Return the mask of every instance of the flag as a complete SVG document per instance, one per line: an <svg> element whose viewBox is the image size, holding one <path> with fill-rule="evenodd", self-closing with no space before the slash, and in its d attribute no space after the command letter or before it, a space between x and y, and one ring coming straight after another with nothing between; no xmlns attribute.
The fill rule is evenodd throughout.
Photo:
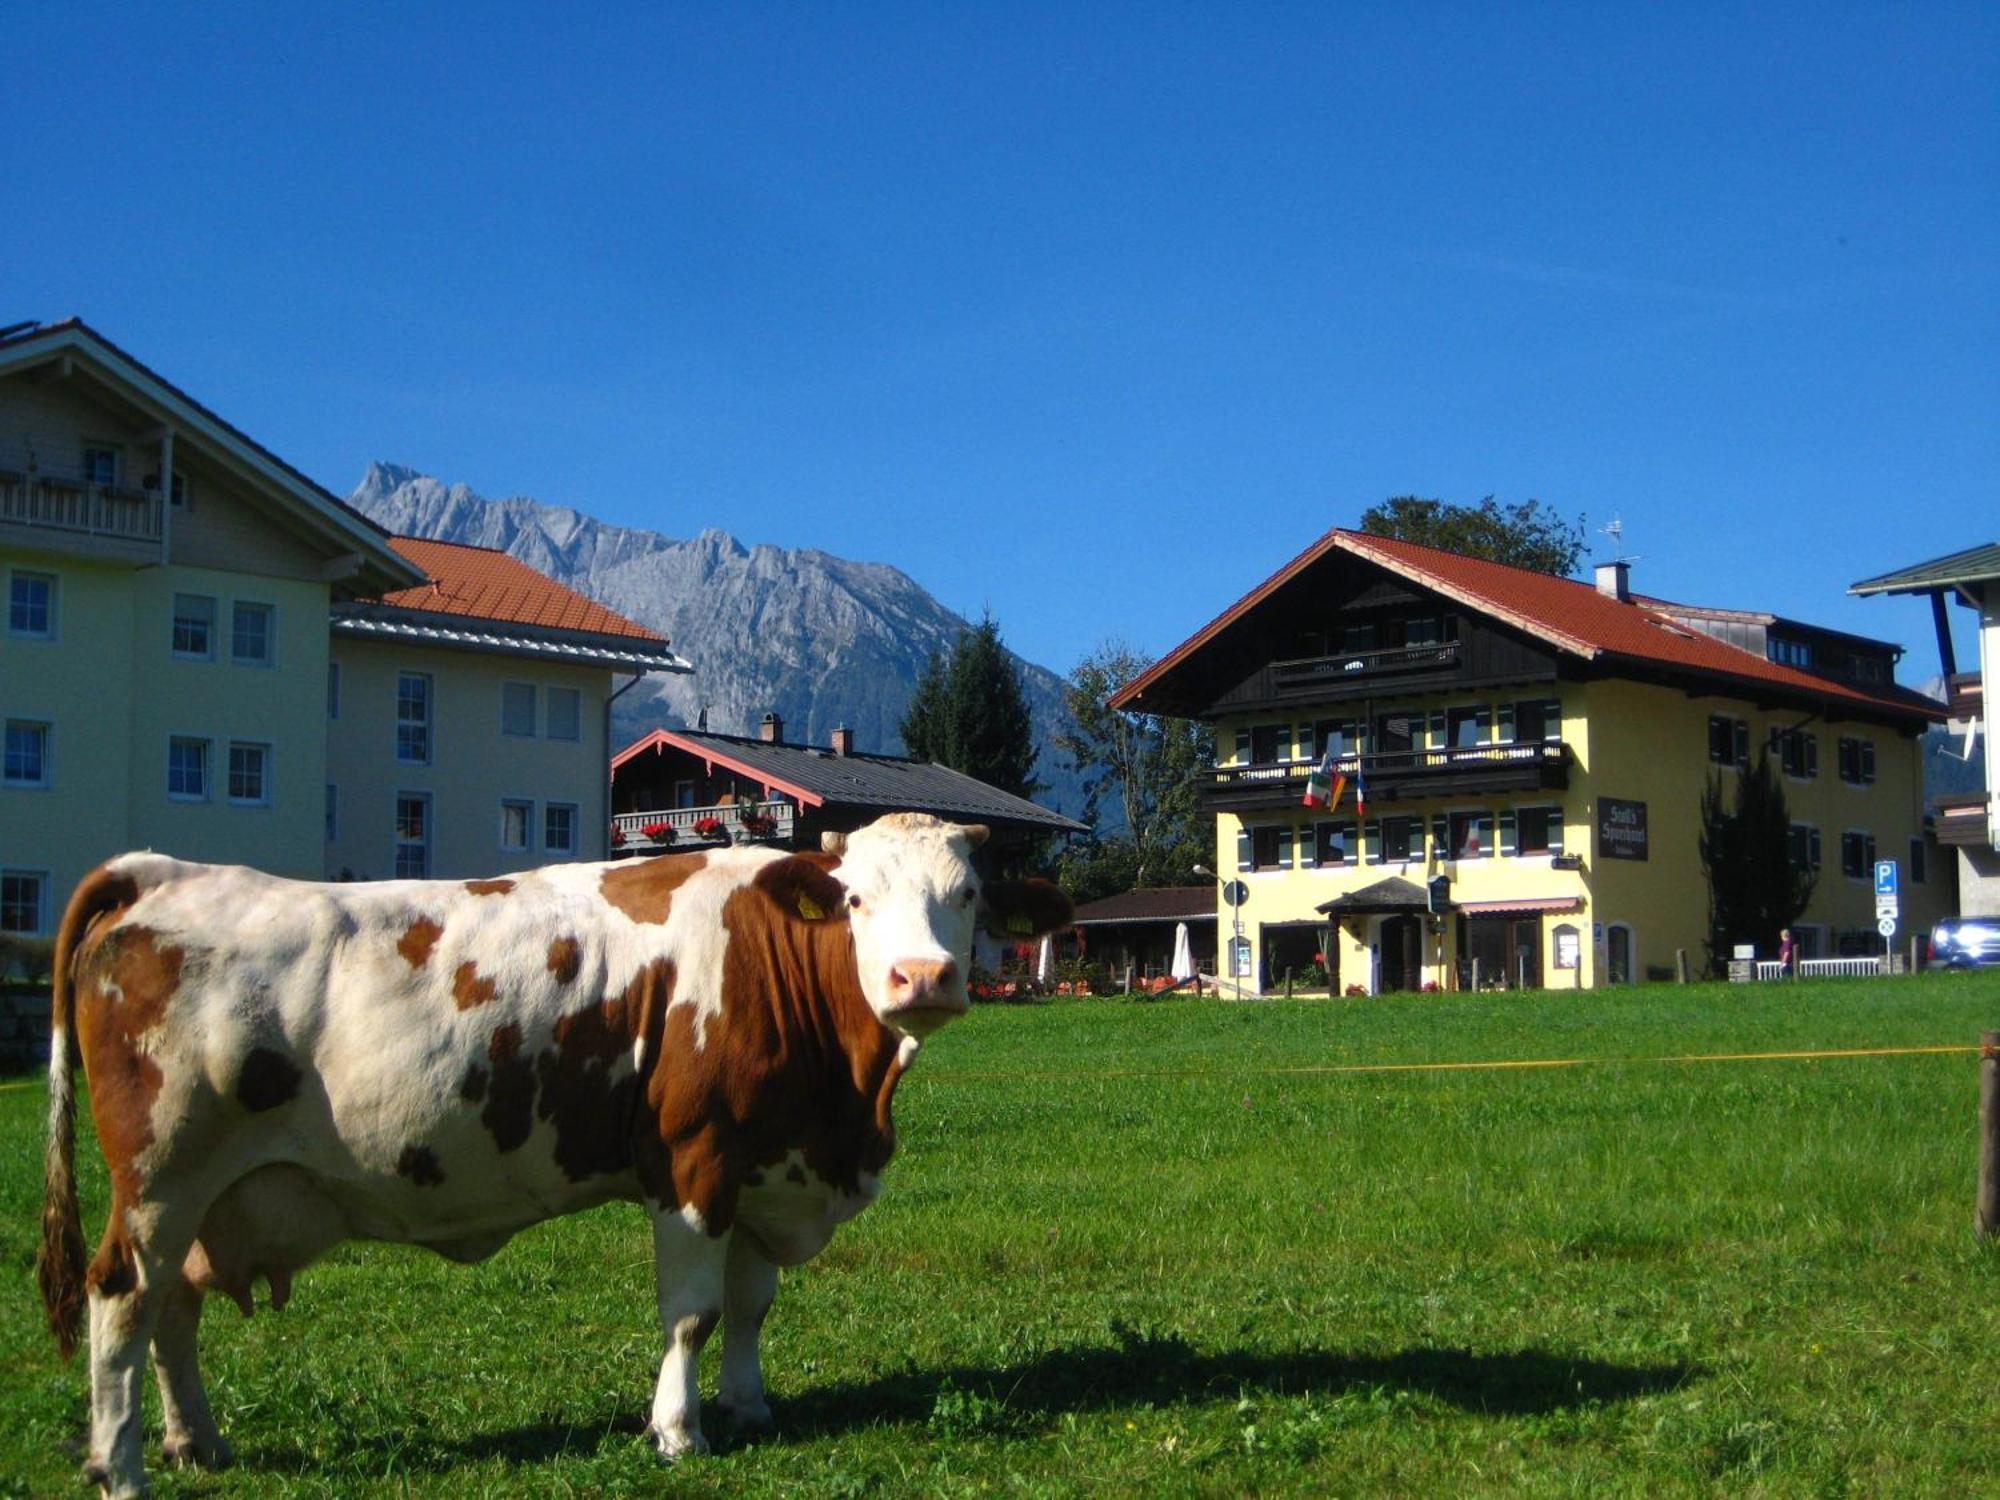
<svg viewBox="0 0 2000 1500"><path fill-rule="evenodd" d="M1310 808L1324 805L1330 807L1337 803L1345 777L1337 777L1333 771L1336 749L1330 744L1319 764L1308 774L1303 799L1304 805Z"/></svg>
<svg viewBox="0 0 2000 1500"><path fill-rule="evenodd" d="M1354 785L1355 783L1357 816L1366 818L1366 801L1365 778L1363 772L1364 759L1360 756L1356 757Z"/></svg>

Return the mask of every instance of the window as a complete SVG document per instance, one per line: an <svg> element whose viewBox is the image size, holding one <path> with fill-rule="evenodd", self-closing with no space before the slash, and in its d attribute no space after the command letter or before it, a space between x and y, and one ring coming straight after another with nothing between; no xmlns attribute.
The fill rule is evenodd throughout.
<svg viewBox="0 0 2000 1500"><path fill-rule="evenodd" d="M1448 709L1446 717L1447 745L1453 747L1470 747L1488 742L1492 711L1486 704Z"/></svg>
<svg viewBox="0 0 2000 1500"><path fill-rule="evenodd" d="M576 852L576 834L578 819L578 807L570 804L551 803L546 805L544 815L544 850L549 853L570 854Z"/></svg>
<svg viewBox="0 0 2000 1500"><path fill-rule="evenodd" d="M1784 775L1798 779L1814 779L1817 774L1817 737L1812 734L1798 729L1772 729L1770 739L1771 751L1778 756Z"/></svg>
<svg viewBox="0 0 2000 1500"><path fill-rule="evenodd" d="M1805 872L1816 872L1821 866L1821 835L1817 828L1807 824L1793 823L1788 828L1788 851L1793 869Z"/></svg>
<svg viewBox="0 0 2000 1500"><path fill-rule="evenodd" d="M1288 725L1263 725L1254 727L1250 732L1250 763L1256 765L1270 765L1289 758L1290 729Z"/></svg>
<svg viewBox="0 0 2000 1500"><path fill-rule="evenodd" d="M578 689L553 687L548 690L547 715L547 737L553 740L576 741L580 739L581 695Z"/></svg>
<svg viewBox="0 0 2000 1500"><path fill-rule="evenodd" d="M1422 858L1424 854L1423 826L1420 818L1409 816L1396 816L1378 820L1378 846L1382 862L1396 862Z"/></svg>
<svg viewBox="0 0 2000 1500"><path fill-rule="evenodd" d="M185 476L177 471L171 475L169 504L174 508L186 509L188 505L188 494Z"/></svg>
<svg viewBox="0 0 2000 1500"><path fill-rule="evenodd" d="M1341 628L1339 635L1339 653L1344 654L1373 650L1379 643L1379 629L1375 623L1348 624Z"/></svg>
<svg viewBox="0 0 2000 1500"><path fill-rule="evenodd" d="M1781 664L1808 669L1813 665L1814 656L1811 645L1803 641L1771 637L1767 643L1767 654L1770 660Z"/></svg>
<svg viewBox="0 0 2000 1500"><path fill-rule="evenodd" d="M324 789L324 838L327 843L332 843L338 840L339 812L339 802L337 784L327 783Z"/></svg>
<svg viewBox="0 0 2000 1500"><path fill-rule="evenodd" d="M1714 715L1709 718L1709 760L1718 765L1739 768L1748 767L1749 727L1746 721L1723 715Z"/></svg>
<svg viewBox="0 0 2000 1500"><path fill-rule="evenodd" d="M697 804L696 800L697 790L695 780L683 779L674 781L671 806L677 809L694 808Z"/></svg>
<svg viewBox="0 0 2000 1500"><path fill-rule="evenodd" d="M1437 617L1421 617L1405 622L1405 644L1412 647L1441 644L1444 638L1441 619Z"/></svg>
<svg viewBox="0 0 2000 1500"><path fill-rule="evenodd" d="M1521 808L1501 815L1500 840L1502 854L1539 855L1554 855L1562 853L1562 810L1558 805Z"/></svg>
<svg viewBox="0 0 2000 1500"><path fill-rule="evenodd" d="M1562 733L1561 703L1556 699L1535 699L1500 704L1500 730L1498 738L1502 742L1528 743L1560 741Z"/></svg>
<svg viewBox="0 0 2000 1500"><path fill-rule="evenodd" d="M169 747L168 792L170 797L177 800L205 800L208 795L209 742L205 739L189 737L172 737Z"/></svg>
<svg viewBox="0 0 2000 1500"><path fill-rule="evenodd" d="M339 719L341 678L339 662L329 662L327 681L327 715L330 721Z"/></svg>
<svg viewBox="0 0 2000 1500"><path fill-rule="evenodd" d="M43 911L48 878L43 872L8 869L0 872L0 931L38 936L43 930Z"/></svg>
<svg viewBox="0 0 2000 1500"><path fill-rule="evenodd" d="M425 794L398 793L396 800L394 867L396 878L419 879L428 878L430 843L430 797Z"/></svg>
<svg viewBox="0 0 2000 1500"><path fill-rule="evenodd" d="M83 446L81 466L84 482L91 485L114 486L119 483L119 450L115 445L90 443Z"/></svg>
<svg viewBox="0 0 2000 1500"><path fill-rule="evenodd" d="M535 734L537 688L531 683L507 682L502 685L501 732L506 736L531 737Z"/></svg>
<svg viewBox="0 0 2000 1500"><path fill-rule="evenodd" d="M228 751L228 798L233 803L266 804L270 801L268 778L270 747L264 744L232 742Z"/></svg>
<svg viewBox="0 0 2000 1500"><path fill-rule="evenodd" d="M1876 845L1872 834L1859 831L1847 831L1842 834L1841 847L1842 874L1848 877L1859 879L1871 879L1876 858Z"/></svg>
<svg viewBox="0 0 2000 1500"><path fill-rule="evenodd" d="M429 674L399 673L397 683L396 759L405 763L428 764L431 757L430 735L432 684Z"/></svg>
<svg viewBox="0 0 2000 1500"><path fill-rule="evenodd" d="M1292 862L1293 833L1289 826L1266 825L1238 830L1238 869L1244 871L1264 871L1290 869Z"/></svg>
<svg viewBox="0 0 2000 1500"><path fill-rule="evenodd" d="M273 632L274 610L270 604L237 601L232 606L231 659L238 664L271 665L273 658Z"/></svg>
<svg viewBox="0 0 2000 1500"><path fill-rule="evenodd" d="M9 634L18 637L48 639L54 636L56 582L53 575L31 572L14 572L10 577L9 600Z"/></svg>
<svg viewBox="0 0 2000 1500"><path fill-rule="evenodd" d="M1462 859L1489 857L1497 852L1493 814L1488 810L1452 812L1448 817L1449 858Z"/></svg>
<svg viewBox="0 0 2000 1500"><path fill-rule="evenodd" d="M1331 749L1338 759L1358 754L1360 726L1357 720L1350 718L1317 720L1312 726L1313 742L1316 756L1323 756Z"/></svg>
<svg viewBox="0 0 2000 1500"><path fill-rule="evenodd" d="M503 851L518 852L529 848L534 806L532 801L510 800L501 801L500 846Z"/></svg>
<svg viewBox="0 0 2000 1500"><path fill-rule="evenodd" d="M1840 780L1851 785L1871 785L1875 780L1875 747L1872 741L1856 738L1842 737L1838 743L1838 759Z"/></svg>
<svg viewBox="0 0 2000 1500"><path fill-rule="evenodd" d="M174 611L172 633L172 651L175 656L194 659L210 659L213 654L213 636L216 617L216 601L213 597L176 593L174 597Z"/></svg>
<svg viewBox="0 0 2000 1500"><path fill-rule="evenodd" d="M1314 826L1314 860L1319 867L1357 864L1359 855L1356 837L1356 824L1351 820L1317 822Z"/></svg>
<svg viewBox="0 0 2000 1500"><path fill-rule="evenodd" d="M51 726L46 723L9 719L5 725L4 758L4 785L20 787L45 787L49 785L49 747Z"/></svg>

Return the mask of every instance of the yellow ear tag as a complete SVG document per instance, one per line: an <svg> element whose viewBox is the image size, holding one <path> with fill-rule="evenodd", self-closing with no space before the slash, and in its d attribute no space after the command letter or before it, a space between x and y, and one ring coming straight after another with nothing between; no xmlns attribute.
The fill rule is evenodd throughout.
<svg viewBox="0 0 2000 1500"><path fill-rule="evenodd" d="M1027 915L1018 913L1008 917L1007 926L1009 932L1016 935L1031 936L1034 930L1032 921Z"/></svg>
<svg viewBox="0 0 2000 1500"><path fill-rule="evenodd" d="M802 893L798 896L797 907L800 915L807 920L814 921L823 919L826 913L809 895Z"/></svg>

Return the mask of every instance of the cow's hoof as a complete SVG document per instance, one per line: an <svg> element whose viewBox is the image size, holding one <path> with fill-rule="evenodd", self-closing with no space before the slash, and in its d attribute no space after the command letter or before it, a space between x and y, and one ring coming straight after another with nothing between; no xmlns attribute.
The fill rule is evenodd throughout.
<svg viewBox="0 0 2000 1500"><path fill-rule="evenodd" d="M708 1442L699 1430L669 1429L654 1427L650 1429L656 1448L663 1459L672 1460L685 1456L706 1454L710 1451Z"/></svg>
<svg viewBox="0 0 2000 1500"><path fill-rule="evenodd" d="M715 1404L740 1433L765 1436L775 1430L774 1417L768 1404L760 1398L752 1402L741 1403L719 1400Z"/></svg>
<svg viewBox="0 0 2000 1500"><path fill-rule="evenodd" d="M95 1485L108 1500L142 1500L151 1494L150 1487L143 1473L137 1479L114 1482L106 1465L94 1459L84 1463L82 1474L86 1482Z"/></svg>
<svg viewBox="0 0 2000 1500"><path fill-rule="evenodd" d="M162 1453L164 1460L173 1465L217 1470L229 1467L234 1461L233 1447L220 1433L207 1438L186 1435L170 1436L163 1440Z"/></svg>

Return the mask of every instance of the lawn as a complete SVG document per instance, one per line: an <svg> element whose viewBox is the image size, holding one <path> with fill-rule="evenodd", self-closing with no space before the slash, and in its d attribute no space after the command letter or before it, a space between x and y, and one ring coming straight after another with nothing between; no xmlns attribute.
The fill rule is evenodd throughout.
<svg viewBox="0 0 2000 1500"><path fill-rule="evenodd" d="M709 1416L718 1455L663 1469L641 1430L659 1357L646 1230L636 1208L614 1207L540 1227L473 1270L393 1247L349 1247L304 1276L287 1311L246 1321L220 1303L203 1320L209 1385L240 1465L221 1476L155 1471L164 1495L1073 1493L2000 1494L2000 1252L1971 1235L1977 1064L1968 1053L1672 1062L1696 1054L1969 1044L2000 1021L2000 974L1767 986L1256 1003L1080 1001L982 1008L930 1043L896 1101L903 1144L880 1202L784 1284L765 1341L779 1437L746 1446ZM0 1088L0 1248L12 1285L0 1316L0 1493L74 1493L86 1374L57 1360L31 1292L44 1096L38 1080ZM1544 1058L1589 1060L1550 1070L1351 1071L1363 1065ZM87 1228L102 1224L103 1177L86 1129Z"/></svg>

